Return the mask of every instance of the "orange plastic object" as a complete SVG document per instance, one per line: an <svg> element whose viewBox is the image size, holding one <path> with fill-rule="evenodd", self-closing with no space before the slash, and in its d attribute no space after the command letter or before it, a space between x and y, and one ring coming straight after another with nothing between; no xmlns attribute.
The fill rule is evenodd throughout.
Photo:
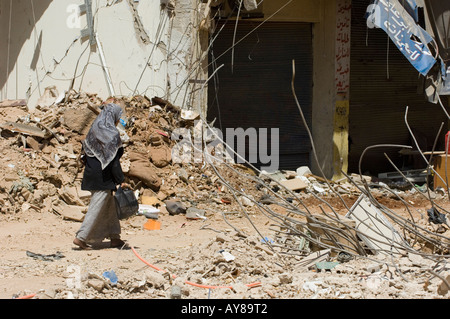
<svg viewBox="0 0 450 319"><path fill-rule="evenodd" d="M153 219L148 219L148 221L143 225L144 229L151 230L160 230L161 224L162 223L158 221Z"/></svg>

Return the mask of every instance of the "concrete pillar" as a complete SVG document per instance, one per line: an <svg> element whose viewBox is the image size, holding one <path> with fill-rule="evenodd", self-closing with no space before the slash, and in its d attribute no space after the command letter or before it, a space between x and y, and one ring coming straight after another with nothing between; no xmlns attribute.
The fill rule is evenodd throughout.
<svg viewBox="0 0 450 319"><path fill-rule="evenodd" d="M333 146L335 95L335 56L336 0L320 1L320 18L319 22L314 23L313 32L313 42L314 68L313 79L314 85L313 89L312 132L316 153L311 155L311 171L315 174L320 176L325 175L326 179L333 176Z"/></svg>
<svg viewBox="0 0 450 319"><path fill-rule="evenodd" d="M333 180L345 178L343 172L346 173L348 166L348 156L349 118L349 109L350 69L351 33L351 0L336 0L336 16L335 57L335 105L334 120L333 143Z"/></svg>

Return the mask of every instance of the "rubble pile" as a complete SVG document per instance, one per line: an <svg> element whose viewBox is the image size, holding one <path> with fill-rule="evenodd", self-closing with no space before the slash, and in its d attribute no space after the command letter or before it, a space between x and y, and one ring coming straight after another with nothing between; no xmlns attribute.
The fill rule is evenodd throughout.
<svg viewBox="0 0 450 319"><path fill-rule="evenodd" d="M447 200L444 193L426 190L434 210L411 212L413 204L426 195L420 188L399 189L375 182L368 176L352 174L350 179L333 182L315 175L306 167L300 167L295 171L260 172L250 167L232 162L174 162L172 155L178 141L174 132L181 127L194 132L197 114L183 110L158 97L138 96L101 100L97 95L72 91L58 97L50 91L51 103L40 103L34 112L29 112L23 103L0 108L4 122L0 124L2 166L0 170L0 213L12 220L20 212L52 213L74 222L82 222L91 194L80 189L83 169L78 158L82 141L103 104L114 102L126 111L118 127L126 149L121 163L128 182L136 192L140 205L154 209L151 213L143 210L138 213L147 217L146 229L159 229L159 219L180 215L203 223L200 229L208 229L210 220L226 221L227 229L213 229L217 234L214 240L172 252L159 251L157 256L145 252L141 257L158 261L159 270L143 268L139 271L122 266L118 280L114 282L97 273L84 273L82 282L84 289L54 291L51 298L167 298L204 298L209 292L217 297L244 298L399 298L408 297L433 298L446 296L445 274L449 271L450 227L443 209L437 204ZM396 212L382 204L389 199L396 203ZM123 224L125 231L133 229L133 218ZM254 223L254 218L263 219L264 230ZM62 269L52 270L59 275ZM46 298L42 292L37 298Z"/></svg>

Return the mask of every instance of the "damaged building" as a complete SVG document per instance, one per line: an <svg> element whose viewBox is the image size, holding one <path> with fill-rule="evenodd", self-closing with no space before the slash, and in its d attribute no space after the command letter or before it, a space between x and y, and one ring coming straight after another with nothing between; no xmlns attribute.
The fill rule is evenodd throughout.
<svg viewBox="0 0 450 319"><path fill-rule="evenodd" d="M225 134L226 128L268 129L267 136L257 132L270 145L278 145L278 169L295 169L303 165L310 166L315 173L323 173L329 178L343 177L341 171L358 172L358 161L365 148L377 144L413 145L412 137L403 117L408 106L408 123L417 135L422 151L432 151L439 125L445 122L434 151L442 151L447 124L446 115L432 98L427 99L425 88L433 75L417 71L389 38L388 34L379 28L368 26L367 13L371 1L322 1L292 0L282 4L276 1L162 1L148 1L58 2L50 1L18 1L1 3L2 32L1 99L26 99L30 108L37 107L44 94L56 98L72 89L98 93L100 97L140 95L161 97L182 108L198 110ZM402 170L419 169L427 166L415 156L400 154L398 149L387 148L367 153L361 170L375 174L394 170L383 154L384 150ZM444 24L438 22L439 8L426 7L422 1L407 1L417 16L416 22L430 33L438 32L442 54L448 40ZM243 156L259 167L270 167L270 158L260 158L254 143L247 143ZM440 102L447 108L448 98L444 95ZM443 24L442 32L432 28ZM292 83L299 102L294 100ZM45 92L46 87L54 87L53 92Z"/></svg>
<svg viewBox="0 0 450 319"><path fill-rule="evenodd" d="M143 248L122 264L119 283L90 272L83 277L86 291L61 289L51 298L146 297L176 297L176 285L184 287L177 297L203 298L202 293L185 287L214 289L231 288L224 296L247 298L297 298L300 290L312 298L375 298L383 292L393 299L409 296L446 298L449 289L448 260L450 236L445 144L448 140L449 70L449 35L450 7L443 1L413 0L263 0L87 0L65 1L1 0L0 5L0 115L3 167L0 171L0 216L13 221L17 212L50 213L75 223L83 220L91 196L80 189L82 171L78 161L82 139L105 103L118 103L127 113L118 126L125 147L122 167L139 200L139 213L122 223L125 230ZM170 234L165 233L161 241L182 240L180 233L194 237L201 229L217 235L174 252L145 250L149 233L177 223ZM33 261L64 260L61 254L42 254L26 251ZM333 272L337 277L327 283L303 280L311 272L323 277ZM20 272L9 260L2 280ZM159 273L140 277L142 261ZM363 292L341 282L364 283ZM405 278L421 278L409 286L398 281ZM151 257L164 264L158 268L144 260ZM36 293L21 293L22 297L36 298ZM4 240L13 245L13 234ZM413 204L422 205L411 214ZM260 230L251 219L258 219Z"/></svg>

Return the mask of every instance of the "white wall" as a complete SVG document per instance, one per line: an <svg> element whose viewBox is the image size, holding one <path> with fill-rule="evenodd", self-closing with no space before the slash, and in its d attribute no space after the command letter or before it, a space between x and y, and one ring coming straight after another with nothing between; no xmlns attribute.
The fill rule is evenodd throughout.
<svg viewBox="0 0 450 319"><path fill-rule="evenodd" d="M0 0L0 100L29 98L29 108L33 109L46 87L55 86L60 93L71 88L97 94L105 99L111 94L103 69L98 47L89 45L89 39L80 39L80 33L87 25L86 15L78 16L76 10L79 5L84 4L84 0ZM150 98L156 96L167 98L175 105L185 106L188 74L196 54L193 49L197 36L194 24L190 23L200 10L194 6L201 4L194 0L177 0L173 17L167 7L161 6L161 0L92 0L92 8L94 19L94 27L104 52L104 57L112 82L112 89L116 96L130 96L134 94L144 94Z"/></svg>
<svg viewBox="0 0 450 319"><path fill-rule="evenodd" d="M199 25L205 11L203 0L172 0L175 5L175 16L170 17L168 9L162 9L161 3L171 0L93 0L94 25L102 46L116 96L130 96L134 94L142 94L151 97L157 96L162 97L181 107L206 107L206 91L199 90L201 81L190 83L189 80L204 80L208 78L206 60L202 60L207 44L207 34L203 32L199 35ZM85 0L0 0L0 100L29 98L29 108L33 108L46 87L55 86L60 93L71 88L97 94L105 100L110 94L101 64L98 50L89 47L88 40L80 40L80 31L87 26L85 14L78 19L74 9ZM316 166L315 159L311 159L312 168L316 173L320 167L330 178L333 173L333 118L336 100L334 71L336 12L336 0L293 0L286 9L276 14L272 20L314 22L314 43L313 135L320 163ZM265 0L264 5L268 17L282 6L278 0ZM142 24L137 26L137 20Z"/></svg>

